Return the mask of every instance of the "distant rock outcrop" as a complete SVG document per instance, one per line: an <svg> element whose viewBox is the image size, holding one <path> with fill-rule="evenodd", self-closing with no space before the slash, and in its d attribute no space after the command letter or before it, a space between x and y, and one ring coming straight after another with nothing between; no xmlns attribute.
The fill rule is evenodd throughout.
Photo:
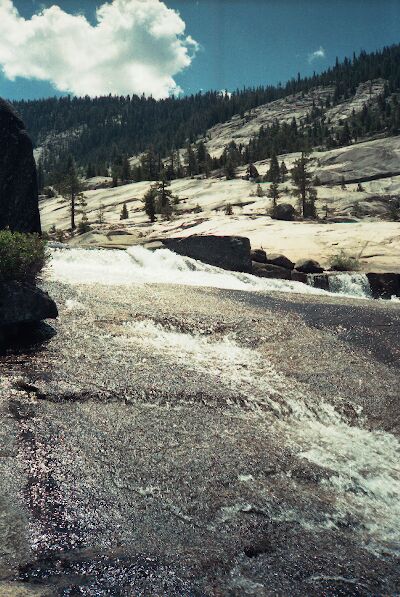
<svg viewBox="0 0 400 597"><path fill-rule="evenodd" d="M26 131L23 123L8 103L0 98L0 230L8 227L13 231L28 232L41 232L38 204L37 176L31 141Z"/></svg>
<svg viewBox="0 0 400 597"><path fill-rule="evenodd" d="M195 259L214 266L233 271L252 273L252 265L250 249L250 242L248 238L236 236L194 235L189 237L169 238L162 241L165 247L179 254Z"/></svg>

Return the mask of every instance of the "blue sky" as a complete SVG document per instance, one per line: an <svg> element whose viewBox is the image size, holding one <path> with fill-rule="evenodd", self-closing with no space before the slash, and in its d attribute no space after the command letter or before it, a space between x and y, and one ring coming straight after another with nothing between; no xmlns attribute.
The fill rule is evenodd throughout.
<svg viewBox="0 0 400 597"><path fill-rule="evenodd" d="M224 89L233 90L239 87L284 82L299 72L304 75L323 70L335 62L335 57L352 56L353 50L357 53L362 49L369 51L400 41L400 0L171 0L166 0L167 7L178 11L186 26L185 35L190 35L199 45L190 64L172 73L167 72L172 59L161 64L160 77L172 76L174 81L186 94L209 89ZM9 98L32 98L59 94L53 83L32 79L32 65L18 64L19 72L29 72L28 77L18 77L12 82L0 73L0 95ZM94 24L95 9L102 0L60 0L55 2L26 0L14 0L14 5L23 17L29 18L43 6L57 4L67 13L83 13ZM81 82L78 92L85 92L85 73L77 72ZM165 94L166 84L164 79L164 86L158 87L156 83L150 88ZM133 91L139 92L140 80L135 82ZM171 49L159 47L158 54ZM114 80L113 93L120 83ZM87 93L93 94L89 85ZM195 48L189 48L191 56ZM18 36L18 27L13 35ZM2 55L0 42L0 64ZM141 80L147 76L145 70ZM120 0L135 2L139 0Z"/></svg>

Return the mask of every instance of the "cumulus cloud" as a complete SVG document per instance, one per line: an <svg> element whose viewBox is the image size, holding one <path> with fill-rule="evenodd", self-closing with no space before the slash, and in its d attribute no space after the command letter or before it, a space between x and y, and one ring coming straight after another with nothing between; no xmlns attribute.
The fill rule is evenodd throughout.
<svg viewBox="0 0 400 597"><path fill-rule="evenodd" d="M17 77L49 81L60 91L73 93L77 95L92 95L145 93L159 99L181 91L173 77L189 66L198 48L198 44L189 36L185 36L185 23L177 12L169 8L160 0L115 0L101 5L96 12L96 22L94 26L82 15L71 15L55 5L45 9L28 20L21 17L11 0L0 0L0 64L7 78L13 80Z"/></svg>
<svg viewBox="0 0 400 597"><path fill-rule="evenodd" d="M308 59L311 64L314 60L323 59L326 57L326 54L324 49L321 45L320 48L310 54L309 55Z"/></svg>

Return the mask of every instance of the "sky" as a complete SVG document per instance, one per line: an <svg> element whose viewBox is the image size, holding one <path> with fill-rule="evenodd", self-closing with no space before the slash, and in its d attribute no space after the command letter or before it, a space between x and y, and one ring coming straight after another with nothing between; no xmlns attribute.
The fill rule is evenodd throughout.
<svg viewBox="0 0 400 597"><path fill-rule="evenodd" d="M400 41L400 0L164 0L0 0L0 96L12 99L44 97L63 94L90 95L146 93L158 99L180 93L189 94L208 89L233 91L238 88L284 82L300 73L306 75L321 71L334 64L336 56L341 59L361 50L372 51Z"/></svg>

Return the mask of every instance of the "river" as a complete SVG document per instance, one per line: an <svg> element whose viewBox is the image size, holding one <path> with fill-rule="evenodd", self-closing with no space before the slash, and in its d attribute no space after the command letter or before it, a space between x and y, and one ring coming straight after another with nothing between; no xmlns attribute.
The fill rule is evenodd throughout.
<svg viewBox="0 0 400 597"><path fill-rule="evenodd" d="M393 301L372 301L362 277L343 281L338 289L351 296L336 295L293 282L259 279L202 265L164 250L153 253L137 248L126 251L56 250L41 284L56 300L61 314L57 322L43 329L44 344L7 354L0 362L2 392L1 503L0 594L42 595L133 596L394 595L400 591L398 566L400 531L399 411L398 406L400 305Z"/></svg>

